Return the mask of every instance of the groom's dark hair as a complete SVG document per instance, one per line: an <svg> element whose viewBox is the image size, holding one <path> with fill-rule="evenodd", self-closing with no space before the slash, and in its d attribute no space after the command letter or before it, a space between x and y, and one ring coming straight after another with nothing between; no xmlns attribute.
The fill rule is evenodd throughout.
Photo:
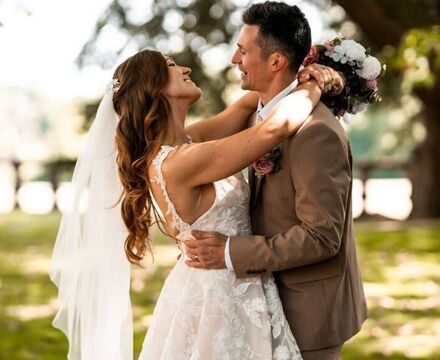
<svg viewBox="0 0 440 360"><path fill-rule="evenodd" d="M257 43L262 50L262 55L264 59L276 51L283 53L289 59L289 69L296 73L310 49L311 45L311 32L309 24L304 15L298 7L285 4L286 3L271 1L267 1L263 3L254 4L245 11L242 16L243 23L249 25L257 25L259 28L259 34L257 39Z"/></svg>

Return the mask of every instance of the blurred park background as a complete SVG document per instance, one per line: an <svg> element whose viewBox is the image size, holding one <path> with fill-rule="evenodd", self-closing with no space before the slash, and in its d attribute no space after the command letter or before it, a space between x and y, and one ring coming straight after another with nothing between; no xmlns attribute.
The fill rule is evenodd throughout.
<svg viewBox="0 0 440 360"><path fill-rule="evenodd" d="M221 109L240 95L236 71L229 63L240 22L241 12L253 1L245 0L93 0L0 0L0 180L0 360L65 359L67 345L63 334L50 326L56 307L56 290L47 275L51 253L73 166L99 102L117 64L138 50L147 47L155 48L174 57L178 63L193 67L192 79L204 90L203 99L194 107L190 120L195 121ZM387 65L387 73L380 86L384 102L370 106L367 112L356 115L352 124L346 126L355 157L354 209L358 245L370 315L361 332L344 347L342 359L440 359L440 0L300 0L285 2L299 5L311 23L314 44L332 38L338 33L361 42ZM159 234L155 238L155 264L147 258L144 269L133 269L132 296L135 320L135 350L138 354L165 276L175 262L176 250L173 242Z"/></svg>

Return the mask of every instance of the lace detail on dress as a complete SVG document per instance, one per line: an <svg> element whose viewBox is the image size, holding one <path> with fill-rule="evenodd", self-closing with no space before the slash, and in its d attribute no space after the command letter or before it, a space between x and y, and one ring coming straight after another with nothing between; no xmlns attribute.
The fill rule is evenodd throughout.
<svg viewBox="0 0 440 360"><path fill-rule="evenodd" d="M174 205L170 199L168 193L162 171L162 166L163 162L169 154L171 152L175 150L178 146L174 146L163 145L153 161L153 165L156 171L157 175L153 180L155 182L159 185L162 190L165 201L167 205L167 210L166 214L171 214L173 220L172 222L172 226L179 231L179 237L183 240L192 238L191 233L191 226L183 221L177 213Z"/></svg>
<svg viewBox="0 0 440 360"><path fill-rule="evenodd" d="M273 348L273 359L278 360L302 359L301 354L294 337L291 331L283 310L276 284L273 276L267 276L263 281L263 285L268 304L271 326L272 326Z"/></svg>
<svg viewBox="0 0 440 360"><path fill-rule="evenodd" d="M218 270L199 270L185 265L185 253L181 257L166 279L154 311L153 318L144 342L140 360L276 360L302 360L298 347L287 322L275 282L272 276L237 279L235 273L226 269ZM162 146L153 162L157 175L153 180L161 187L167 206L167 214L171 214L172 224L180 233L176 236L183 241L192 238L191 229L220 232L228 236L247 235L251 233L249 213L249 188L242 175L231 176L214 183L215 189L215 199L211 208L190 225L183 221L178 214L169 196L161 168L168 154L177 148L170 146Z"/></svg>

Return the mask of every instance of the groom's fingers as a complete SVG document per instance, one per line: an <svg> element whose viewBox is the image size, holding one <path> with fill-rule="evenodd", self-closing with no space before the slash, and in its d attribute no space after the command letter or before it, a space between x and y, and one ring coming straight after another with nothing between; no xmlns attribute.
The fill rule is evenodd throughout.
<svg viewBox="0 0 440 360"><path fill-rule="evenodd" d="M225 262L212 262L214 261L208 262L193 261L189 260L185 262L188 266L199 269L204 269L208 270L217 269L225 269L226 267L224 263Z"/></svg>
<svg viewBox="0 0 440 360"><path fill-rule="evenodd" d="M205 269L209 268L208 263L209 265L209 261L204 258L203 256L199 256L197 259L193 258L190 257L190 259L184 262L189 266L201 269Z"/></svg>
<svg viewBox="0 0 440 360"><path fill-rule="evenodd" d="M208 238L213 236L214 232L209 232L198 230L192 230L192 232L191 232L194 237L198 239Z"/></svg>
<svg viewBox="0 0 440 360"><path fill-rule="evenodd" d="M193 260L197 260L196 259L197 254L193 251L188 248L186 248L186 252L185 250L187 256L191 259Z"/></svg>
<svg viewBox="0 0 440 360"><path fill-rule="evenodd" d="M201 246L200 241L200 240L195 239L193 240L188 240L184 241L184 246L188 249L196 249L200 247Z"/></svg>
<svg viewBox="0 0 440 360"><path fill-rule="evenodd" d="M185 248L186 253L191 259L200 261L200 257L206 260L211 260L217 256L214 254L220 254L223 256L224 252L224 248L226 243L227 238L223 235L215 232L203 232L204 238L199 238L188 240L182 242Z"/></svg>
<svg viewBox="0 0 440 360"><path fill-rule="evenodd" d="M189 260L184 262L189 266L194 268L203 269L205 268L203 264L203 263L197 261L193 261Z"/></svg>

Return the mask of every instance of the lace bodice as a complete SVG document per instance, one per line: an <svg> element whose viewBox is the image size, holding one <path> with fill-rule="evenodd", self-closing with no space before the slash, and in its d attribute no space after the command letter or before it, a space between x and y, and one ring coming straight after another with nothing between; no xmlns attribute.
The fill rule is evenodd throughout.
<svg viewBox="0 0 440 360"><path fill-rule="evenodd" d="M238 280L234 273L226 269L208 270L192 268L185 263L186 256L184 252L168 276L156 305L139 360L202 360L206 359L219 360L300 360L301 356L284 314L273 276L260 277L256 276ZM177 147L163 146L152 162L156 173L154 180L160 187L167 207L167 218L178 232L177 238L184 241L192 238L191 230L217 231L229 236L251 234L248 204L249 202L249 188L242 175L240 174L215 182L215 199L211 207L191 225L182 220L169 196L168 190L162 171L162 165L166 158Z"/></svg>
<svg viewBox="0 0 440 360"><path fill-rule="evenodd" d="M215 193L215 199L211 207L194 222L191 225L183 221L177 212L173 203L169 197L166 184L162 171L162 165L168 154L178 147L164 145L160 150L153 161L153 165L157 174L154 180L162 190L164 198L168 208L166 213L171 215L173 227L179 231L177 238L183 241L192 238L191 230L217 231L228 236L245 235L251 233L249 214L249 188L241 173L221 180L214 183Z"/></svg>

